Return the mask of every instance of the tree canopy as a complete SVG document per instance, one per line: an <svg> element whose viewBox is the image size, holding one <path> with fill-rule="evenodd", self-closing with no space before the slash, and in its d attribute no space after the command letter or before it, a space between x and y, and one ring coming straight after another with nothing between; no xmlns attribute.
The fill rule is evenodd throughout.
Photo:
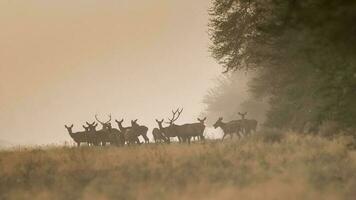
<svg viewBox="0 0 356 200"><path fill-rule="evenodd" d="M351 128L356 126L356 19L356 2L351 0L222 0L213 0L213 4L210 10L210 34L212 43L211 48L212 55L224 68L226 72L241 70L254 71L257 75L250 81L250 89L255 97L269 99L270 108L267 114L266 126L285 127L301 130L305 128L306 124L316 127L326 121L334 121L344 128Z"/></svg>

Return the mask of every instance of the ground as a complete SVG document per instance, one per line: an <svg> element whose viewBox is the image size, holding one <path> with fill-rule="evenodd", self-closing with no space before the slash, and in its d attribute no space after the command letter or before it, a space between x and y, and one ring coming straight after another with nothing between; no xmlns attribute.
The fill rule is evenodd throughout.
<svg viewBox="0 0 356 200"><path fill-rule="evenodd" d="M57 147L19 148L0 152L0 199L123 199L127 200L134 199L241 199L247 200L260 199L268 200L301 199L354 199L356 195L356 152L349 147L351 139L347 137L337 137L333 139L327 139L316 136L309 136L293 133L261 133L238 140L227 140L223 142L218 140L208 141L204 143L159 145L153 144L120 148L112 147L100 147L96 148L82 147Z"/></svg>

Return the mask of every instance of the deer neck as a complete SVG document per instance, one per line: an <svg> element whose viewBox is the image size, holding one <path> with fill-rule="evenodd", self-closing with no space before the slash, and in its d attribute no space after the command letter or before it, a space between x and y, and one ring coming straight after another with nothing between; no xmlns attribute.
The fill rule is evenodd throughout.
<svg viewBox="0 0 356 200"><path fill-rule="evenodd" d="M118 123L118 128L119 126L120 131L124 131L128 129L124 127L123 127L121 123Z"/></svg>
<svg viewBox="0 0 356 200"><path fill-rule="evenodd" d="M72 130L68 130L69 135L72 137L74 136L72 135L74 135Z"/></svg>
<svg viewBox="0 0 356 200"><path fill-rule="evenodd" d="M223 122L220 123L222 124L218 125L223 129L225 129L227 124Z"/></svg>
<svg viewBox="0 0 356 200"><path fill-rule="evenodd" d="M160 130L164 130L164 126L163 128L162 124L158 124Z"/></svg>

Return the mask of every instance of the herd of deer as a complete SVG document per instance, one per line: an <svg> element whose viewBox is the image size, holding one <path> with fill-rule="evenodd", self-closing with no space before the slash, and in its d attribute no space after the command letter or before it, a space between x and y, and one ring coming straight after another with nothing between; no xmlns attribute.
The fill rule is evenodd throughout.
<svg viewBox="0 0 356 200"><path fill-rule="evenodd" d="M105 122L98 119L97 115L95 115L96 122L91 123L87 122L83 125L84 131L76 132L72 132L73 124L70 126L65 125L65 127L68 131L70 136L79 147L81 143L86 143L90 146L97 146L101 145L104 146L107 144L121 146L135 144L141 144L139 136L143 137L145 143L149 143L149 138L147 137L148 127L137 124L137 120L131 120L131 127L125 127L122 125L123 119L119 121L115 120L118 126L118 129L112 127L111 122L111 115L109 115L109 119ZM170 138L178 138L179 142L185 142L190 143L192 138L196 138L203 141L206 139L203 134L205 129L205 124L206 117L202 119L197 118L198 122L180 125L176 125L174 122L178 119L184 109L178 109L172 112L172 119L168 118L168 126L163 127L164 120L156 120L158 127L153 129L152 133L155 143L170 143ZM257 126L257 120L244 119L247 113L239 113L241 119L237 120L233 120L227 123L223 122L223 118L220 117L213 126L215 129L219 127L223 130L224 134L222 140L224 139L226 135L231 135L231 139L235 133L239 138L242 135L249 135L253 130L255 133ZM98 125L98 121L102 126L101 130L96 130Z"/></svg>

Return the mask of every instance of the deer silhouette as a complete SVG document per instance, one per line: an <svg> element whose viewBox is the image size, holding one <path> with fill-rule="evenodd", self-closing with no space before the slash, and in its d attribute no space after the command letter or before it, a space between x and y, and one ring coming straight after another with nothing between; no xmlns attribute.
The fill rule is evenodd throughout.
<svg viewBox="0 0 356 200"><path fill-rule="evenodd" d="M123 119L119 121L117 120L115 120L118 125L119 129L127 135L126 132L130 130L130 134L133 135L143 136L142 137L144 138L145 142L145 143L149 143L149 138L147 136L148 128L146 126L140 125L137 124L138 119L134 120L131 120L131 127L123 127L122 124L124 120ZM132 129L133 125L135 125L135 129L133 130L130 129ZM133 134L133 131L137 131L137 133ZM131 136L133 137L135 136ZM126 139L126 136L125 137Z"/></svg>
<svg viewBox="0 0 356 200"><path fill-rule="evenodd" d="M117 145L115 146L123 145L124 143L124 135L120 130L113 128L112 129L111 120L111 115L109 115L109 120L108 120L105 122L104 122L99 119L97 115L95 115L95 119L102 125L102 129L99 131L98 131L101 142L104 147L108 142L111 145Z"/></svg>
<svg viewBox="0 0 356 200"><path fill-rule="evenodd" d="M87 135L88 135L88 140L90 145L98 146L99 145L101 141L100 139L100 135L99 135L97 130L96 129L98 125L95 121L92 123L86 122L86 123L88 127L89 131Z"/></svg>
<svg viewBox="0 0 356 200"><path fill-rule="evenodd" d="M239 133L241 129L241 122L237 120L234 120L227 123L225 123L222 121L223 119L224 118L220 117L213 126L214 126L215 129L219 127L223 130L224 134L222 138L223 141L226 135L230 135L232 139L233 137L234 132L239 138Z"/></svg>
<svg viewBox="0 0 356 200"><path fill-rule="evenodd" d="M156 121L158 124L158 128L154 128L152 132L152 134L156 143L160 142L164 142L168 143L169 141L170 140L166 137L164 132L165 128L163 128L162 124L164 120L163 119L160 121L156 119Z"/></svg>
<svg viewBox="0 0 356 200"><path fill-rule="evenodd" d="M250 119L246 119L245 117L247 114L247 112L243 113L238 112L238 116L239 114L241 118L240 120L242 125L242 131L246 134L244 135L248 135L252 132L250 131L256 132L258 122L256 121L258 120Z"/></svg>
<svg viewBox="0 0 356 200"><path fill-rule="evenodd" d="M132 127L123 127L122 124L124 120L123 118L122 120L118 121L119 120L115 120L115 121L118 125L120 131L123 132L127 132L125 131L129 129Z"/></svg>
<svg viewBox="0 0 356 200"><path fill-rule="evenodd" d="M135 122L138 120L131 120L131 127L127 129L126 130L124 135L126 143L129 145L136 144L141 144L141 143L138 137L140 136L140 126Z"/></svg>
<svg viewBox="0 0 356 200"><path fill-rule="evenodd" d="M207 119L203 119L198 123L193 123L180 125L176 125L174 122L178 119L181 114L183 110L183 107L181 110L177 109L176 111L171 110L173 115L171 120L168 117L168 123L169 125L164 132L164 133L168 134L169 137L174 136L178 137L178 138L180 142L186 142L190 143L192 137L198 137L204 140L203 131L204 133L205 128L204 121Z"/></svg>
<svg viewBox="0 0 356 200"><path fill-rule="evenodd" d="M179 108L176 111L172 110L172 119L168 118L168 122L165 123L169 124L169 126L164 128L159 124L161 130L163 130L164 135L168 138L168 142L170 142L170 138L172 138L177 137L180 143L186 140L185 135L183 134L181 126L174 123L180 116L183 110L183 107L180 111Z"/></svg>
<svg viewBox="0 0 356 200"><path fill-rule="evenodd" d="M136 120L132 120L131 123L132 127L136 126L135 127L135 132L136 130L138 135L143 137L145 141L145 143L149 143L149 138L147 136L148 128L146 126L140 125L137 123L137 118Z"/></svg>
<svg viewBox="0 0 356 200"><path fill-rule="evenodd" d="M72 130L74 126L73 124L70 126L65 125L65 127L67 130L70 136L74 141L74 143L75 141L78 147L79 147L81 143L88 143L87 135L87 131L83 131L74 133L73 132Z"/></svg>
<svg viewBox="0 0 356 200"><path fill-rule="evenodd" d="M196 137L197 137L202 140L206 140L205 139L203 135L205 128L204 121L207 119L201 119L203 120L198 119L199 122L197 123L192 123L184 124L180 126L180 132L182 137L185 142L188 142L189 145L191 141L191 138Z"/></svg>

